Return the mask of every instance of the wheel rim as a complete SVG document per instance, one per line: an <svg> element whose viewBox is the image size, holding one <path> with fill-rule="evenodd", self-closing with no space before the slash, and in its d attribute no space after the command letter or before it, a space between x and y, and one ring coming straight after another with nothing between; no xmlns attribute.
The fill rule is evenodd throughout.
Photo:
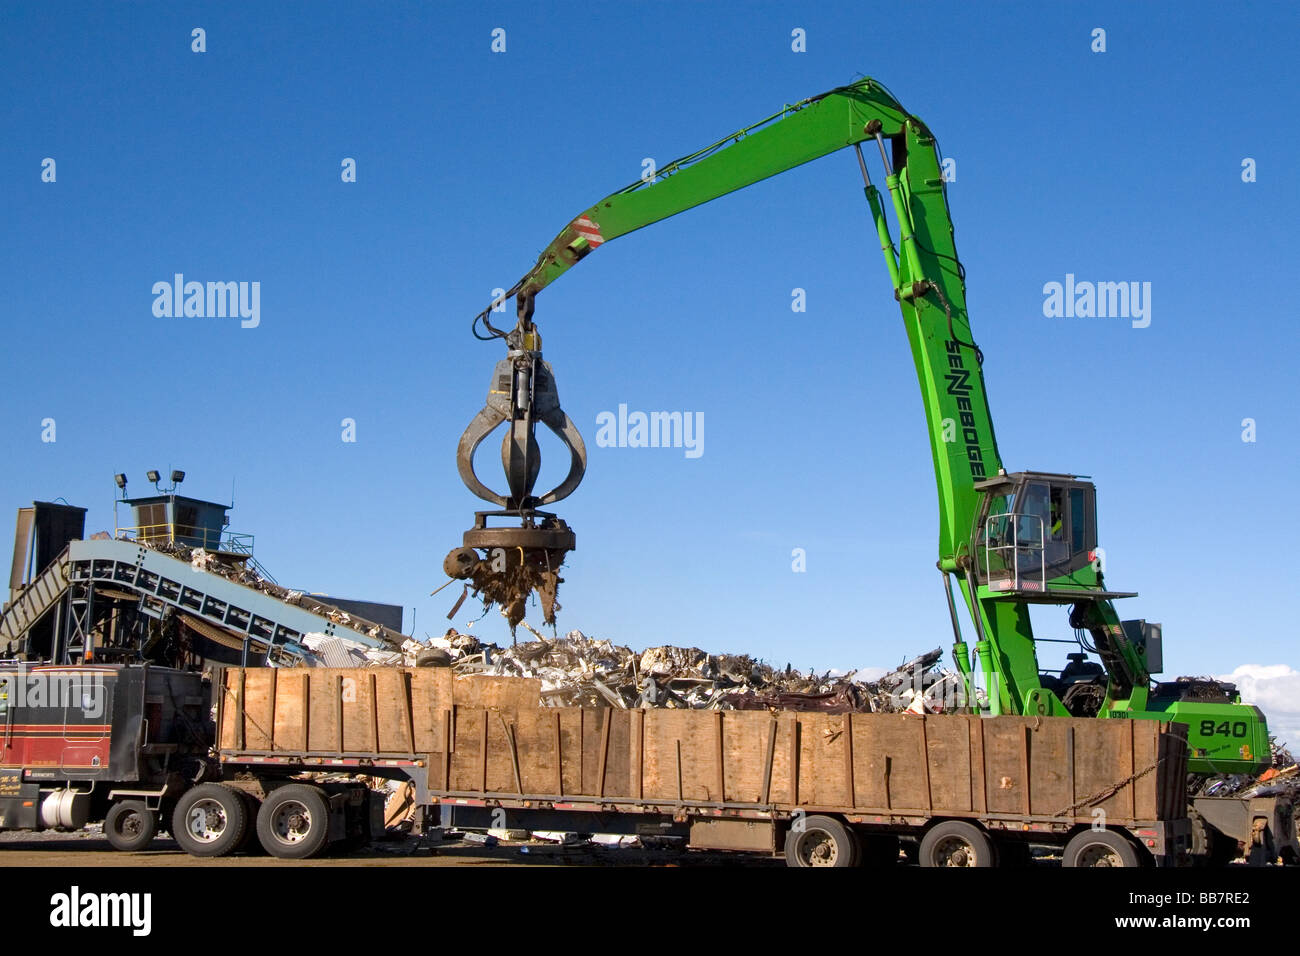
<svg viewBox="0 0 1300 956"><path fill-rule="evenodd" d="M126 837L137 837L143 832L144 822L138 811L128 811L119 818L117 828L119 834Z"/></svg>
<svg viewBox="0 0 1300 956"><path fill-rule="evenodd" d="M209 844L218 840L227 829L228 823L225 809L218 801L208 798L197 800L186 814L186 829L189 835L201 843Z"/></svg>
<svg viewBox="0 0 1300 956"><path fill-rule="evenodd" d="M800 864L807 867L824 866L834 867L839 860L840 848L832 836L827 832L820 830L807 830L800 836L796 848Z"/></svg>
<svg viewBox="0 0 1300 956"><path fill-rule="evenodd" d="M962 837L953 835L945 837L936 842L932 855L935 866L954 867L975 867L978 862L978 855L976 849L969 841Z"/></svg>
<svg viewBox="0 0 1300 956"><path fill-rule="evenodd" d="M312 833L314 826L311 810L301 802L292 799L277 807L273 815L271 828L276 840L289 845L300 843Z"/></svg>
<svg viewBox="0 0 1300 956"><path fill-rule="evenodd" d="M1087 845L1078 855L1078 867L1123 867L1124 863L1118 852L1111 847L1100 843Z"/></svg>

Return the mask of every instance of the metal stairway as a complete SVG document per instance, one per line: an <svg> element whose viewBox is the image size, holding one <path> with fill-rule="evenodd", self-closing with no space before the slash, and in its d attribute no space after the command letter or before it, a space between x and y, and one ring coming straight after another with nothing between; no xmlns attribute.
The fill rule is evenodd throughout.
<svg viewBox="0 0 1300 956"><path fill-rule="evenodd" d="M56 605L68 589L69 548L65 548L50 565L18 594L13 601L5 605L0 618L0 644L18 640L49 611Z"/></svg>

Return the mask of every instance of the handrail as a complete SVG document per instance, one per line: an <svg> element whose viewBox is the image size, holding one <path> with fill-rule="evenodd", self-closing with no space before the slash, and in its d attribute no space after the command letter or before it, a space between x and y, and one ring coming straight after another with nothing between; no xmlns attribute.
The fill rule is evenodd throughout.
<svg viewBox="0 0 1300 956"><path fill-rule="evenodd" d="M1046 591L1045 540L1045 526L1043 518L1039 515L1008 512L988 516L985 523L983 538L984 564L984 578L991 583L992 575L989 557L991 552L1011 551L1011 564L1008 568L1004 557L1002 572L1009 572L1012 590L1022 590L1020 551L1039 552L1040 577L1036 587L1030 590ZM990 544L990 527L994 521L1009 519L1010 531L1002 544ZM1029 519L1038 523L1038 536L1036 541L1025 542L1020 540L1020 519Z"/></svg>
<svg viewBox="0 0 1300 956"><path fill-rule="evenodd" d="M198 547L208 550L223 551L251 556L253 552L254 535L213 529L205 527L179 525L174 523L164 523L151 525L116 527L115 538L151 542L163 541L167 543L191 546L190 541L199 541Z"/></svg>

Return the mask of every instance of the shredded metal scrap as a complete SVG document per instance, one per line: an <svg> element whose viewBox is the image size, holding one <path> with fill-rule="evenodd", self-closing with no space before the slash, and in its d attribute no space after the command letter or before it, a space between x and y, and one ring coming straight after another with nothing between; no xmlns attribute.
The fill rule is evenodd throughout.
<svg viewBox="0 0 1300 956"><path fill-rule="evenodd" d="M787 666L783 670L746 655L711 654L694 647L659 646L639 653L610 641L590 638L576 630L556 640L539 635L537 640L502 649L451 629L444 637L431 640L425 646L443 653L457 672L540 678L542 703L547 705L721 709L758 709L777 708L841 713L913 710L932 713L952 708L962 684L959 674L937 667L942 653L937 650L913 659L875 681L856 679L856 672L803 672Z"/></svg>
<svg viewBox="0 0 1300 956"><path fill-rule="evenodd" d="M560 607L556 600L559 584L564 581L558 574L565 552L552 549L534 548L492 549L488 557L482 558L474 548L462 547L451 552L444 561L444 569L450 578L467 581L475 596L482 599L485 611L495 605L499 606L512 630L524 620L528 598L535 592L539 598L545 623L554 626L555 613Z"/></svg>

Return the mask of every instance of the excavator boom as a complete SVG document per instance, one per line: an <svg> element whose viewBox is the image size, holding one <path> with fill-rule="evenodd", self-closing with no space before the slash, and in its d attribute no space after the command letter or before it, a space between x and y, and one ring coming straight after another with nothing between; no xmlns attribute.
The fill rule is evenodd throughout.
<svg viewBox="0 0 1300 956"><path fill-rule="evenodd" d="M798 102L711 145L663 166L651 179L637 181L609 195L571 221L547 247L531 270L506 293L506 299L521 292L532 297L603 243L869 138L863 129L872 118L883 123L887 135L895 135L907 116L899 103L876 81L865 79Z"/></svg>
<svg viewBox="0 0 1300 956"><path fill-rule="evenodd" d="M983 357L972 336L966 305L965 275L956 252L942 159L934 135L876 80L866 78L787 106L779 112L659 169L656 175L616 191L571 220L518 282L474 320L497 338L529 329L535 296L602 244L848 146L855 148L874 228L901 313L920 384L937 484L939 512L939 560L954 630L953 657L974 696L974 667L955 612L954 577L975 628L975 653L992 714L1094 715L1178 720L1188 724L1194 771L1245 773L1263 768L1269 757L1267 727L1257 709L1241 705L1233 690L1165 684L1152 686L1151 673L1159 671L1160 626L1120 620L1111 601L1135 595L1107 590L1097 555L1095 489L1080 476L1043 472L1005 472L998 452L982 369ZM1083 652L1057 677L1040 673L1029 611L1031 604L1065 605L1082 651L1099 656L1102 666L1083 662ZM513 333L492 327L492 310L509 297L517 297L522 326ZM872 182L861 143L879 148L883 191ZM886 207L899 233L894 245Z"/></svg>

